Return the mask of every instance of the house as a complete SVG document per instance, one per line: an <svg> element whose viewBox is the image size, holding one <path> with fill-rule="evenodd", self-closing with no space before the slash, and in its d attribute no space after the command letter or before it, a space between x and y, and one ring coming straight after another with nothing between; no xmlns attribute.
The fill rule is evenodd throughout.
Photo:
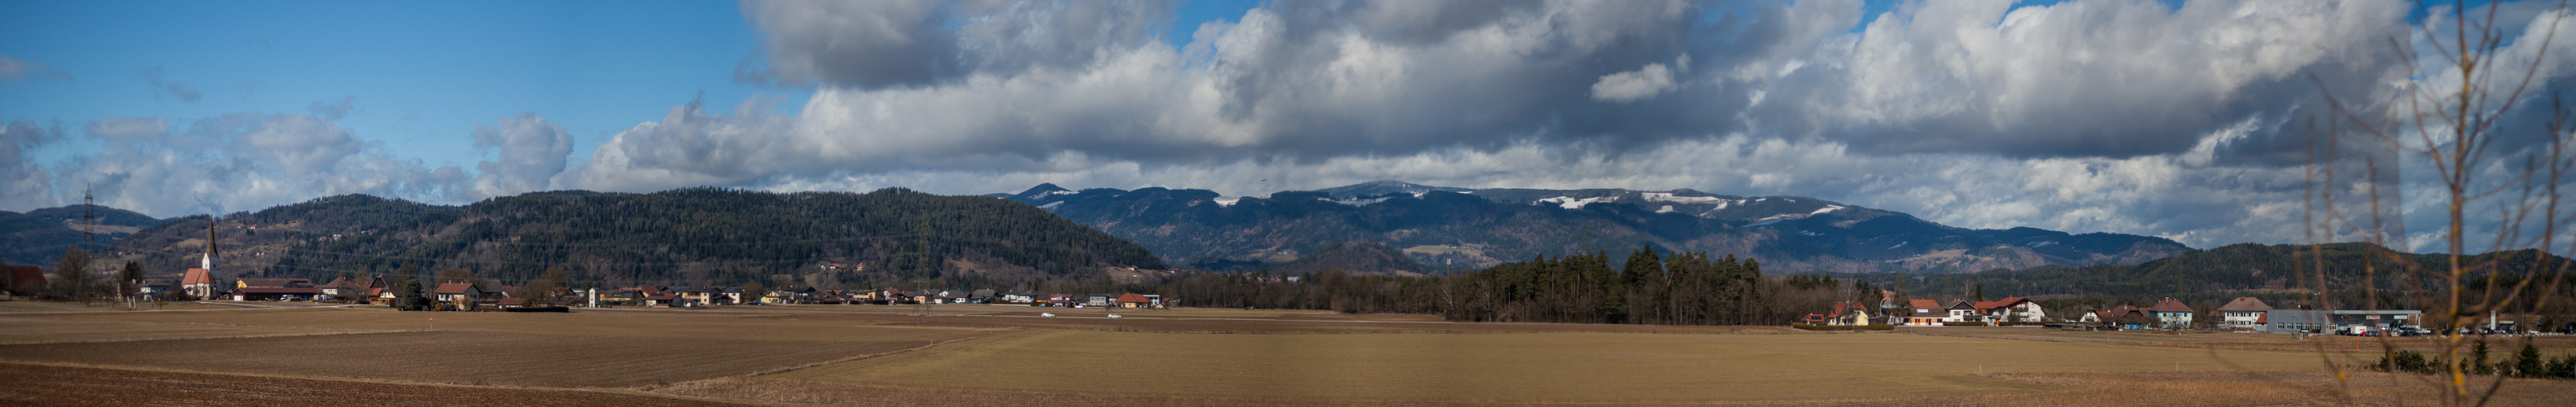
<svg viewBox="0 0 2576 407"><path fill-rule="evenodd" d="M2178 300L2171 298L2165 298L2146 310L2154 317L2159 328L2170 329L2176 329L2191 328L2196 311Z"/></svg>
<svg viewBox="0 0 2576 407"><path fill-rule="evenodd" d="M643 305L649 307L671 307L681 300L678 296L670 294L658 294L646 296L641 298Z"/></svg>
<svg viewBox="0 0 2576 407"><path fill-rule="evenodd" d="M1113 302L1116 297L1110 294L1089 294L1081 305L1092 307L1105 307L1112 306Z"/></svg>
<svg viewBox="0 0 2576 407"><path fill-rule="evenodd" d="M2258 299L2250 297L2238 297L2217 309L2222 315L2221 325L2224 329L2253 331L2262 329L2260 325L2265 322L2265 314L2273 308Z"/></svg>
<svg viewBox="0 0 2576 407"><path fill-rule="evenodd" d="M1866 305L1852 301L1842 301L1834 304L1831 312L1825 315L1826 321L1821 325L1855 326L1871 324Z"/></svg>
<svg viewBox="0 0 2576 407"><path fill-rule="evenodd" d="M496 307L501 308L521 308L527 306L527 302L525 298L504 298L496 301Z"/></svg>
<svg viewBox="0 0 2576 407"><path fill-rule="evenodd" d="M1070 307L1076 304L1078 300L1071 294L1049 294L1043 305L1051 307Z"/></svg>
<svg viewBox="0 0 2576 407"><path fill-rule="evenodd" d="M1975 304L1987 321L2019 322L2043 322L2047 315L2039 304L2024 297L2008 297L1997 301L1979 302Z"/></svg>
<svg viewBox="0 0 2576 407"><path fill-rule="evenodd" d="M721 303L726 304L744 304L744 292L740 287L723 288L719 294Z"/></svg>
<svg viewBox="0 0 2576 407"><path fill-rule="evenodd" d="M334 280L329 283L317 286L322 295L335 297L347 295L348 296L356 296L362 289L357 282L351 281L347 278L343 277Z"/></svg>
<svg viewBox="0 0 2576 407"><path fill-rule="evenodd" d="M0 266L0 291L4 291L16 296L28 296L43 292L46 284L46 278L41 268L34 266Z"/></svg>
<svg viewBox="0 0 2576 407"><path fill-rule="evenodd" d="M1001 302L1016 304L1034 304L1038 302L1039 298L1032 293L1023 291L1007 291L999 294L998 297Z"/></svg>
<svg viewBox="0 0 2576 407"><path fill-rule="evenodd" d="M1911 299L1908 306L1912 312L1905 320L1905 325L1912 326L1941 326L1943 321L1947 316L1946 309L1935 300L1925 299Z"/></svg>
<svg viewBox="0 0 2576 407"><path fill-rule="evenodd" d="M1170 306L1161 295L1150 294L1146 295L1143 295L1147 301L1146 307L1156 309L1166 309Z"/></svg>
<svg viewBox="0 0 2576 407"><path fill-rule="evenodd" d="M1132 293L1126 293L1118 297L1115 301L1116 306L1122 308L1145 308L1149 306L1151 302L1143 295Z"/></svg>
<svg viewBox="0 0 2576 407"><path fill-rule="evenodd" d="M438 302L449 304L460 310L470 310L475 309L477 303L485 294L480 288L470 283L441 283L433 292Z"/></svg>
<svg viewBox="0 0 2576 407"><path fill-rule="evenodd" d="M978 289L970 292L967 298L969 302L976 303L990 303L996 295L996 290L990 289Z"/></svg>
<svg viewBox="0 0 2576 407"><path fill-rule="evenodd" d="M141 295L149 299L157 299L177 289L175 281L164 279L143 280L137 287L137 294Z"/></svg>
<svg viewBox="0 0 2576 407"><path fill-rule="evenodd" d="M1978 308L1975 302L1963 299L1952 301L1944 310L1947 314L1942 321L1945 326L1982 325L1986 322L1984 311Z"/></svg>

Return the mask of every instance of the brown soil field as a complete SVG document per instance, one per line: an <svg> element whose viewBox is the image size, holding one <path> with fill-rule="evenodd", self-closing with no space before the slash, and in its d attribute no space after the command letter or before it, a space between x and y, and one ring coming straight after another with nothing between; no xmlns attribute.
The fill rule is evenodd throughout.
<svg viewBox="0 0 2576 407"><path fill-rule="evenodd" d="M8 363L0 363L0 404L20 406L118 406L141 405L184 406L319 405L445 406L464 405L568 406L717 406L733 404L695 399L614 391L589 391L416 384L286 377Z"/></svg>
<svg viewBox="0 0 2576 407"><path fill-rule="evenodd" d="M876 336L829 341L747 339L758 331L745 332L740 339L673 338L462 331L433 331L259 338L222 338L103 343L79 343L0 346L0 361L72 363L211 371L266 373L446 383L560 387L632 387L758 373L916 348L943 341L984 334L963 330L889 329Z"/></svg>
<svg viewBox="0 0 2576 407"><path fill-rule="evenodd" d="M2170 333L2159 331L2092 332L2058 330L2030 327L1940 327L1936 328L1903 328L1902 332L1926 335L1991 338L2059 342L2103 343L2178 347L2305 352L2355 352L2376 353L2386 350L2438 351L2446 346L2447 339L2429 336L2405 337L2298 336L2283 334L2220 332L2190 332ZM2576 337L2554 336L2470 336L2469 341L2484 340L2497 349L2518 348L2527 340L2538 348L2555 353L2576 351Z"/></svg>
<svg viewBox="0 0 2576 407"><path fill-rule="evenodd" d="M2436 389L2420 377L2395 377L2385 374L2356 374L2342 381L2327 373L2196 371L2188 372L2111 372L1999 373L1976 375L1976 379L2022 383L2039 390L2028 392L1993 392L1950 395L1855 398L1821 394L1810 400L1707 401L1703 400L1632 401L1608 403L1618 405L1681 406L2133 406L2439 405ZM719 399L830 406L897 406L983 404L995 400L1032 401L1047 405L1169 405L1194 406L1285 405L1406 406L1543 405L1597 404L1554 401L1309 399L1301 398L1117 394L877 385L785 379L730 377L675 385L653 392ZM2557 381L2507 379L2488 406L2558 406L2576 397L2576 387Z"/></svg>
<svg viewBox="0 0 2576 407"><path fill-rule="evenodd" d="M1769 400L1838 397L1882 397L2037 391L2053 387L1978 376L2001 372L2128 371L2318 371L2323 365L2316 354L2211 350L1903 335L1644 335L1597 333L1498 334L1216 335L1040 330L981 338L917 351L765 376L783 379L913 387L952 387L1070 393L1149 394L1172 396L1597 402L1604 401ZM1081 367L1013 370L1007 366Z"/></svg>
<svg viewBox="0 0 2576 407"><path fill-rule="evenodd" d="M290 327L257 327L216 324L143 322L0 316L0 345L44 343L104 342L191 338L286 336L377 332L360 330Z"/></svg>
<svg viewBox="0 0 2576 407"><path fill-rule="evenodd" d="M908 306L838 305L721 307L710 309L580 309L572 313L417 313L365 308L246 308L210 303L203 309L133 312L65 304L0 302L0 405L128 404L131 399L71 397L88 392L124 392L165 404L349 404L353 388L414 396L425 404L551 404L531 397L572 397L580 404L662 405L720 401L840 405L988 404L1005 400L1067 405L1300 405L1633 404L1874 405L2138 405L2427 404L2427 377L2360 372L2341 382L2323 367L2329 359L2349 363L2378 353L2317 353L2312 348L2343 338L2292 339L2284 335L2067 332L2028 328L1959 328L1902 332L1812 332L1764 326L1706 327L1561 324L1448 323L1426 315L1350 315L1313 311L1209 309L1143 310L1083 310L978 305ZM2549 405L2576 398L2576 381L2512 381L2500 394L2506 405ZM59 380L16 371L30 364L88 369Z"/></svg>

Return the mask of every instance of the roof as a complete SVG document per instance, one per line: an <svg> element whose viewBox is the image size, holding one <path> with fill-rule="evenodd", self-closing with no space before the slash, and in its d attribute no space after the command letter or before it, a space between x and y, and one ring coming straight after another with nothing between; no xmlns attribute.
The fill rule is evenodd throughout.
<svg viewBox="0 0 2576 407"><path fill-rule="evenodd" d="M645 297L646 300L666 301L676 299L677 297L673 295L664 294L662 295L656 295Z"/></svg>
<svg viewBox="0 0 2576 407"><path fill-rule="evenodd" d="M1944 308L1937 301L1929 299L1913 299L1909 301L1911 308L1922 309L1940 309Z"/></svg>
<svg viewBox="0 0 2576 407"><path fill-rule="evenodd" d="M1847 312L1856 311L1863 311L1865 315L1867 307L1857 302L1851 301L1843 301L1835 303L1829 315L1836 317L1845 316Z"/></svg>
<svg viewBox="0 0 2576 407"><path fill-rule="evenodd" d="M311 286L310 280L299 278L244 278L239 280L240 285L247 287L307 287Z"/></svg>
<svg viewBox="0 0 2576 407"><path fill-rule="evenodd" d="M470 283L441 283L434 291L435 294L465 294L470 289L479 292L480 290Z"/></svg>
<svg viewBox="0 0 2576 407"><path fill-rule="evenodd" d="M332 288L356 288L353 283L348 281L347 277L340 277L326 284L323 284L317 287Z"/></svg>
<svg viewBox="0 0 2576 407"><path fill-rule="evenodd" d="M32 266L6 266L0 268L0 273L4 273L12 287L33 287L45 285L46 279L40 267Z"/></svg>
<svg viewBox="0 0 2576 407"><path fill-rule="evenodd" d="M181 284L185 285L204 284L215 284L214 279L211 274L213 270L201 268L191 268L186 271Z"/></svg>
<svg viewBox="0 0 2576 407"><path fill-rule="evenodd" d="M2258 299L2251 297L2239 297L2218 308L2219 311L2243 311L2247 312L2258 311L2267 311L2272 309L2272 307Z"/></svg>
<svg viewBox="0 0 2576 407"><path fill-rule="evenodd" d="M509 306L518 305L526 305L526 300L522 298L506 298L498 301L497 305Z"/></svg>
<svg viewBox="0 0 2576 407"><path fill-rule="evenodd" d="M313 295L321 293L318 288L304 287L244 287L234 291L235 294L248 294L252 295L265 294L296 295Z"/></svg>
<svg viewBox="0 0 2576 407"><path fill-rule="evenodd" d="M1129 302L1140 303L1149 302L1149 300L1143 295L1131 293L1127 293L1118 297L1115 301L1124 303Z"/></svg>
<svg viewBox="0 0 2576 407"><path fill-rule="evenodd" d="M2166 298L2161 300L2152 307L2148 308L2147 311L2158 312L2194 312L2194 310L2180 301L2172 298Z"/></svg>

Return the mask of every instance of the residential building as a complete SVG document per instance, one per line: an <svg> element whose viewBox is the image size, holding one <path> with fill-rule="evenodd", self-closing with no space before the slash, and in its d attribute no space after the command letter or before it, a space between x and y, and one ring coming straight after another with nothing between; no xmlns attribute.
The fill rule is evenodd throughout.
<svg viewBox="0 0 2576 407"><path fill-rule="evenodd" d="M2265 314L2273 308L2258 299L2251 297L2239 297L2216 309L2222 315L2221 328L2233 330L2262 330L2261 324L2266 322Z"/></svg>
<svg viewBox="0 0 2576 407"><path fill-rule="evenodd" d="M1928 299L1913 299L1908 302L1911 313L1905 320L1904 324L1910 326L1941 326L1944 319L1948 316L1945 308L1940 305L1937 301Z"/></svg>
<svg viewBox="0 0 2576 407"><path fill-rule="evenodd" d="M443 283L438 285L434 292L437 301L452 305L460 310L471 310L475 308L479 300L486 294L472 283L459 283Z"/></svg>
<svg viewBox="0 0 2576 407"><path fill-rule="evenodd" d="M2045 320L2047 314L2039 304L2024 297L2009 297L1996 301L1979 302L1975 304L1977 309L1982 313L1986 321L2021 322L2041 322Z"/></svg>
<svg viewBox="0 0 2576 407"><path fill-rule="evenodd" d="M1830 313L1825 315L1826 320L1822 325L1853 326L1871 324L1870 315L1865 305L1852 301L1842 301L1835 304Z"/></svg>
<svg viewBox="0 0 2576 407"><path fill-rule="evenodd" d="M34 266L6 266L0 268L0 289L17 296L29 296L38 294L45 290L46 278L41 268Z"/></svg>
<svg viewBox="0 0 2576 407"><path fill-rule="evenodd" d="M2180 301L2172 298L2165 298L2146 310L2156 319L2159 328L2170 329L2185 329L2193 326L2196 311Z"/></svg>

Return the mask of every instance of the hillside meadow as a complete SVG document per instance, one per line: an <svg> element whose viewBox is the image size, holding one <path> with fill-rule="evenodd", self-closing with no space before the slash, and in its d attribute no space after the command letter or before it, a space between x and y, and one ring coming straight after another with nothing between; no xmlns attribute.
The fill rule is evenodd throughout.
<svg viewBox="0 0 2576 407"><path fill-rule="evenodd" d="M1026 400L1065 405L1156 404L1179 405L1301 404L1426 405L1566 403L1816 405L1863 404L1993 405L2301 404L2308 403L2420 404L2427 396L2417 378L2358 372L2338 381L2325 362L2351 363L2377 354L2292 351L2305 342L2278 335L2094 333L2017 328L1820 333L1756 326L1710 327L1560 324L1450 323L1419 315L1360 315L1307 311L1202 309L1111 311L989 306L769 306L704 309L585 309L565 314L396 312L372 308L243 308L209 305L145 312L0 303L0 402L18 405L98 405L102 400L64 397L83 389L175 398L273 403L377 403L344 389L436 393L450 404L584 404L577 402L499 402L514 397L597 398L627 405L755 404L906 405ZM2512 380L2499 394L2501 405L2548 405L2576 397L2571 382Z"/></svg>

